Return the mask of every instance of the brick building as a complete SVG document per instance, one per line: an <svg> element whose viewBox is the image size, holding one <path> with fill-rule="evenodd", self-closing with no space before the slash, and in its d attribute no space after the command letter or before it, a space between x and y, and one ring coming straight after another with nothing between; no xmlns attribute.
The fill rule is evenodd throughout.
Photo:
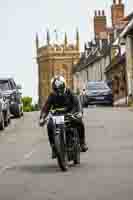
<svg viewBox="0 0 133 200"><path fill-rule="evenodd" d="M84 82L85 83L90 80L94 81L95 80L104 80L107 78L105 72L106 66L110 65L111 59L111 47L113 43L120 33L121 33L127 22L127 20L125 17L125 7L121 0L113 0L113 4L111 6L111 16L112 26L110 27L108 26L107 21L107 17L104 10L100 11L95 11L94 14L94 41L89 42L85 45L85 49L83 55L78 63L74 68L75 85L75 89L76 88L80 86L81 91L84 86ZM76 78L78 79L76 82ZM78 83L77 85L75 84Z"/></svg>

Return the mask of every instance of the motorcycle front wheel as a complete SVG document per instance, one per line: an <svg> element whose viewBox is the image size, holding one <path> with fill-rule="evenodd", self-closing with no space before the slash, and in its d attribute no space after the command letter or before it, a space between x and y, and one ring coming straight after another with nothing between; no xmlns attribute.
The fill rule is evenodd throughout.
<svg viewBox="0 0 133 200"><path fill-rule="evenodd" d="M78 164L80 164L80 143L78 131L75 127L74 132L74 159L73 160L75 165Z"/></svg>
<svg viewBox="0 0 133 200"><path fill-rule="evenodd" d="M68 170L68 160L66 148L66 143L64 135L66 133L60 133L62 134L57 134L55 137L55 150L57 158L57 161L59 166L61 170L65 172L66 171Z"/></svg>

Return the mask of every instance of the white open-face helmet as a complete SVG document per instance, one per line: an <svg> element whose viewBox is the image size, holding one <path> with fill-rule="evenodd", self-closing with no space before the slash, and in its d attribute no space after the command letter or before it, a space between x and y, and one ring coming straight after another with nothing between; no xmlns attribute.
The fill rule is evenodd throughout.
<svg viewBox="0 0 133 200"><path fill-rule="evenodd" d="M66 82L63 76L59 75L60 76L54 76L56 77L52 78L51 82L52 88L57 94L62 95L64 94L66 86Z"/></svg>

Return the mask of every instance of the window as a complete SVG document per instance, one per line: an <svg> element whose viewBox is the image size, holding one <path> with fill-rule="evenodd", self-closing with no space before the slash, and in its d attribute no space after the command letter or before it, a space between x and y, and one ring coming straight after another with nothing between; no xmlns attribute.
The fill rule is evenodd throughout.
<svg viewBox="0 0 133 200"><path fill-rule="evenodd" d="M8 81L9 80L0 80L0 88L2 91L6 91L11 89L10 85Z"/></svg>
<svg viewBox="0 0 133 200"><path fill-rule="evenodd" d="M10 83L11 89L15 89L16 87L13 80L11 80Z"/></svg>

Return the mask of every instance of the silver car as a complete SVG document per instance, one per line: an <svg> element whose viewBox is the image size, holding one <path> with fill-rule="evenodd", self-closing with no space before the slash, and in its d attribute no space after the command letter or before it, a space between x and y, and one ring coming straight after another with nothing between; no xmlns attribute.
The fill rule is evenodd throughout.
<svg viewBox="0 0 133 200"><path fill-rule="evenodd" d="M0 130L3 130L7 125L8 127L8 123L9 124L11 119L10 116L10 108L9 101L3 94L1 90L0 93Z"/></svg>
<svg viewBox="0 0 133 200"><path fill-rule="evenodd" d="M23 110L22 95L20 90L22 89L20 85L16 85L15 81L13 80L15 79L9 78L0 78L0 88L2 91L4 96L9 100L10 104L10 111L13 116L18 117L20 118L23 114Z"/></svg>

